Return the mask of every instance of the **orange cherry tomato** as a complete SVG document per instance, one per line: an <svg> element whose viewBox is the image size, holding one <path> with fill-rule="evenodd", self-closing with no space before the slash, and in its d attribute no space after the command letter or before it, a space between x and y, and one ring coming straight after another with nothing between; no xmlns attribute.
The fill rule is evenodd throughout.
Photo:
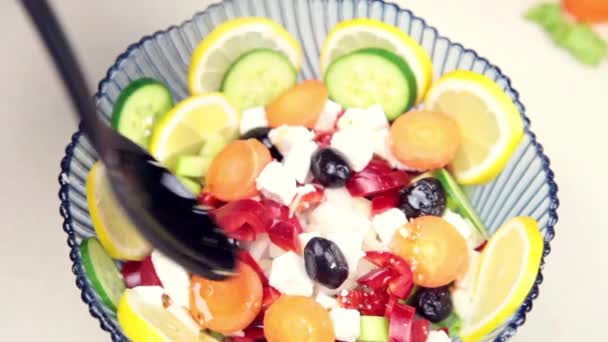
<svg viewBox="0 0 608 342"><path fill-rule="evenodd" d="M206 185L205 189L215 197L226 202L252 197L258 194L256 186L256 179L265 166L272 161L270 151L260 142L254 139L240 140L234 141L229 144L215 157L210 166L206 176Z"/></svg>
<svg viewBox="0 0 608 342"><path fill-rule="evenodd" d="M595 23L608 22L608 1L604 0L562 0L562 7L578 20L584 22Z"/></svg>
<svg viewBox="0 0 608 342"><path fill-rule="evenodd" d="M264 334L268 342L335 342L335 335L332 321L329 314L321 305L311 298L299 296L282 296L274 302L265 313L264 324Z"/></svg>
<svg viewBox="0 0 608 342"><path fill-rule="evenodd" d="M267 106L266 113L270 127L276 128L282 125L300 125L313 129L320 114L324 109L328 96L328 89L322 82L315 80L307 80L295 86L277 98L277 99Z"/></svg>
<svg viewBox="0 0 608 342"><path fill-rule="evenodd" d="M392 148L395 155L402 163L414 169L421 171L429 170L443 167L450 163L454 158L461 143L460 131L456 122L451 118L443 113L424 111L408 112L396 119L391 127L391 136Z"/></svg>
<svg viewBox="0 0 608 342"><path fill-rule="evenodd" d="M469 253L466 241L458 231L452 225L442 218L434 216L422 216L411 221L398 231L394 236L390 246L391 251L409 261L414 275L414 283L421 286L433 288L447 285L466 272L469 260Z"/></svg>
<svg viewBox="0 0 608 342"><path fill-rule="evenodd" d="M248 265L240 262L237 266L238 273L233 277L223 281L214 281L198 276L193 276L191 281L190 302L190 314L203 326L217 332L228 334L242 330L251 324L259 313L262 307L263 287L260 279L256 272Z"/></svg>

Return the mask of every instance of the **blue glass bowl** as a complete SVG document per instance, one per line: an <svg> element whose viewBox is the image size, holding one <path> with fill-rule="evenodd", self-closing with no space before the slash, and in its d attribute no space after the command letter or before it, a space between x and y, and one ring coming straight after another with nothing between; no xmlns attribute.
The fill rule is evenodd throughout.
<svg viewBox="0 0 608 342"><path fill-rule="evenodd" d="M483 74L496 81L512 99L525 121L526 135L506 168L491 184L468 188L473 203L490 232L494 232L507 218L518 215L531 216L539 222L545 242L544 258L550 253L550 242L554 236L554 226L558 219L556 211L559 204L554 176L542 147L537 141L517 92L512 86L508 77L486 59L439 34L437 30L409 11L378 0L230 0L212 6L184 23L153 34L130 46L117 60L100 83L96 98L99 114L109 119L114 104L121 90L131 81L146 76L161 80L170 88L177 101L187 97L187 74L191 53L203 37L219 24L228 19L241 16L260 16L272 18L286 27L302 43L305 56L301 78L311 78L318 76L320 48L329 29L341 21L357 17L367 17L382 20L407 32L425 48L432 57L435 75L440 75L455 69L467 69ZM83 269L78 247L82 240L95 234L90 219L86 201L85 180L88 172L97 158L88 140L79 131L74 134L61 163L60 186L61 214L64 218L63 228L68 235L68 244L77 286L82 290L82 299L89 307L90 313L100 321L101 328L109 332L113 341L127 341L117 322L115 314L104 305L92 287ZM525 321L526 314L532 309L532 301L538 296L542 275L540 271L535 285L515 315L485 338L485 341L504 341L510 338Z"/></svg>

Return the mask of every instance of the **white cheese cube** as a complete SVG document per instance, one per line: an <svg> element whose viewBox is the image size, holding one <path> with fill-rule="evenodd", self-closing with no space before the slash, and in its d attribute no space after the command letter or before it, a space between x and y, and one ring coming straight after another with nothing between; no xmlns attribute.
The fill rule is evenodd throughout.
<svg viewBox="0 0 608 342"><path fill-rule="evenodd" d="M465 239L470 249L474 249L483 243L484 239L482 235L476 230L469 220L454 212L448 209L446 209L444 213L443 218L448 222L454 226Z"/></svg>
<svg viewBox="0 0 608 342"><path fill-rule="evenodd" d="M267 127L268 123L266 116L265 107L255 107L248 109L244 110L241 114L240 129L240 134L243 135L254 128Z"/></svg>
<svg viewBox="0 0 608 342"><path fill-rule="evenodd" d="M257 179L257 189L261 191L266 197L276 202L289 206L295 197L297 189L297 184L295 178L286 169L282 164L276 161L272 161L261 172Z"/></svg>
<svg viewBox="0 0 608 342"><path fill-rule="evenodd" d="M174 304L187 308L189 308L190 300L190 277L188 273L185 269L168 257L162 254L157 249L151 252L151 260L155 271L164 288L164 292L169 296Z"/></svg>
<svg viewBox="0 0 608 342"><path fill-rule="evenodd" d="M372 220L372 224L373 228L376 232L381 242L387 245L390 243L396 231L407 223L407 219L404 213L400 210L396 208L392 208L380 214L374 216Z"/></svg>
<svg viewBox="0 0 608 342"><path fill-rule="evenodd" d="M468 289L457 288L453 290L451 295L453 306L454 311L460 318L464 320L469 317L473 303L472 291Z"/></svg>
<svg viewBox="0 0 608 342"><path fill-rule="evenodd" d="M328 233L326 236L327 239L333 241L340 249L344 255L347 261L349 268L349 272L352 272L356 270L359 260L366 255L362 250L363 238L363 232L343 231L345 232L336 232Z"/></svg>
<svg viewBox="0 0 608 342"><path fill-rule="evenodd" d="M431 331L428 336L426 342L451 342L450 338L445 332L441 330L436 330L438 331Z"/></svg>
<svg viewBox="0 0 608 342"><path fill-rule="evenodd" d="M330 311L330 316L332 320L334 328L336 339L341 341L348 342L356 342L356 341L360 334L360 314L358 310L339 308L335 308Z"/></svg>
<svg viewBox="0 0 608 342"><path fill-rule="evenodd" d="M298 143L302 142L311 141L314 139L315 134L311 131L305 127L301 126L293 126L283 125L273 129L269 132L268 136L272 143L279 151L283 156L287 155L291 149L293 147Z"/></svg>
<svg viewBox="0 0 608 342"><path fill-rule="evenodd" d="M328 99L323 110L320 115L314 128L317 131L323 132L324 131L332 131L335 125L339 114L340 114L342 110L342 106Z"/></svg>
<svg viewBox="0 0 608 342"><path fill-rule="evenodd" d="M283 294L288 295L297 295L309 297L313 294L314 283L308 276L305 267L304 258L291 251L273 260L272 267L269 279L269 284Z"/></svg>
<svg viewBox="0 0 608 342"><path fill-rule="evenodd" d="M321 237L321 234L317 232L306 232L308 233L303 233L299 234L299 238L300 242L302 248L304 248L312 238L319 237Z"/></svg>
<svg viewBox="0 0 608 342"><path fill-rule="evenodd" d="M367 129L356 127L350 127L337 131L333 136L331 142L331 146L341 152L345 157L351 168L356 172L358 172L364 169L372 159L374 152L374 145L372 141L373 137L373 131Z"/></svg>
<svg viewBox="0 0 608 342"><path fill-rule="evenodd" d="M255 241L250 244L248 249L250 254L254 260L259 261L259 260L267 258L269 253L269 249L271 244L268 234L258 234Z"/></svg>
<svg viewBox="0 0 608 342"><path fill-rule="evenodd" d="M165 292L161 286L138 286L132 289L140 298L144 303L157 306L159 307L163 307L163 302L162 297Z"/></svg>
<svg viewBox="0 0 608 342"><path fill-rule="evenodd" d="M274 259L287 253L287 251L278 246L273 243L271 243L269 249L269 257Z"/></svg>
<svg viewBox="0 0 608 342"><path fill-rule="evenodd" d="M366 129L377 130L388 129L389 123L381 105L375 105L365 109L355 108L347 109L345 113L339 118L337 125L339 129L343 129L351 127L357 127Z"/></svg>
<svg viewBox="0 0 608 342"><path fill-rule="evenodd" d="M320 292L315 296L315 301L325 308L327 310L333 309L338 307L338 304L337 299L332 296L326 294L322 292Z"/></svg>
<svg viewBox="0 0 608 342"><path fill-rule="evenodd" d="M285 156L284 154L283 164L286 170L301 184L305 183L310 171L311 159L312 156L318 148L317 144L313 141L302 141L295 144Z"/></svg>

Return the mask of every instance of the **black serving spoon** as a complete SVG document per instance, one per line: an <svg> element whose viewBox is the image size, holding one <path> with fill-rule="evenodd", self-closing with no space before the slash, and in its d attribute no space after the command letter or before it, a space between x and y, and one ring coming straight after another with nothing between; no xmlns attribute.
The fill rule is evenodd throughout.
<svg viewBox="0 0 608 342"><path fill-rule="evenodd" d="M82 122L82 128L101 158L107 170L108 177L119 202L142 235L157 249L193 273L214 280L220 280L232 275L235 270L237 246L216 225L205 210L199 207L195 196L186 189L176 177L143 149L106 125L98 116L84 76L53 12L46 0L21 0L22 4L30 16L49 52L69 93L72 102Z"/></svg>

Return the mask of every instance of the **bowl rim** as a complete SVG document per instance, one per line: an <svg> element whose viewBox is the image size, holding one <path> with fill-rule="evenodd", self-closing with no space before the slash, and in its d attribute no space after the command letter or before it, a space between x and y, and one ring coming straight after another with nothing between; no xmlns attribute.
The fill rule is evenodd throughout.
<svg viewBox="0 0 608 342"><path fill-rule="evenodd" d="M550 243L555 236L554 227L558 220L557 210L560 204L557 194L558 186L555 181L549 158L545 155L543 146L537 141L536 134L530 129L531 122L519 97L519 92L515 90L509 77L505 75L499 67L493 64L486 58L479 55L475 50L464 47L461 43L455 42L439 33L435 27L427 23L425 19L415 15L412 11L397 4L383 0L352 0L353 3L366 2L371 5L378 3L383 6L389 6L399 13L406 13L414 20L420 20L424 27L432 30L435 35L436 39L445 39L450 46L456 46L461 49L462 53L470 53L477 59L487 63L487 67L495 69L497 75L505 80L507 89L513 93L513 100L520 110L525 126L525 130L541 161L542 168L546 175L546 183L549 187L549 193L550 203L548 209L549 218L544 239L545 245L541 263L537 277L533 286L526 298L504 330L493 340L504 342L516 334L517 329L525 323L527 313L532 310L533 302L539 295L539 287L543 280L542 272L545 265L545 261L551 250ZM65 149L65 154L60 164L61 171L58 179L60 186L58 195L61 202L59 211L63 219L62 227L68 236L67 243L70 248L69 256L72 262L72 271L76 278L75 282L77 287L81 290L81 299L88 306L90 314L99 321L101 329L109 332L113 341L129 341L112 321L113 316L103 309L87 280L83 267L72 223L72 217L70 213L69 188L69 180L70 166L74 151L83 132L81 123L76 131L72 136L70 142ZM190 18L177 25L172 25L163 30L159 30L150 35L145 35L136 42L129 45L126 50L117 57L114 63L108 70L104 78L99 82L97 91L94 98L97 102L105 95L104 88L118 70L118 66L132 55L134 51L140 47L148 41L192 23L199 17L216 8L236 0L224 0L210 5L203 10L197 12ZM335 0L341 4L347 0Z"/></svg>

